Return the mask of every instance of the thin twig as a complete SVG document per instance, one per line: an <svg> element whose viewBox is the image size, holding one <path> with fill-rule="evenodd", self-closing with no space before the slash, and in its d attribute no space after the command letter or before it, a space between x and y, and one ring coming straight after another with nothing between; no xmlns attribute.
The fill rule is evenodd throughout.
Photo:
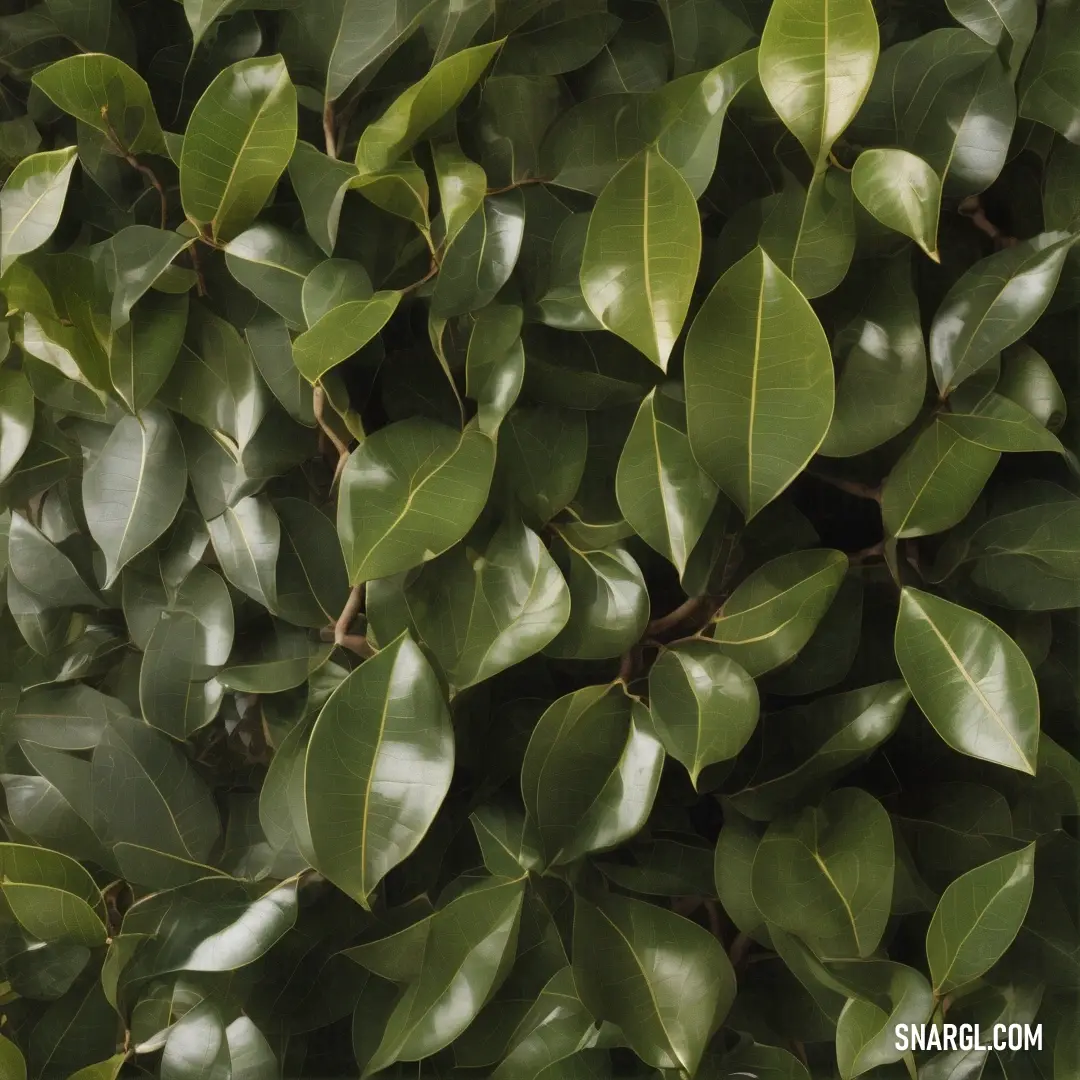
<svg viewBox="0 0 1080 1080"><path fill-rule="evenodd" d="M367 659L375 655L376 651L364 635L345 634L340 641L336 640L334 627L329 627L319 632L321 640L331 642L352 652L363 659Z"/></svg>
<svg viewBox="0 0 1080 1080"><path fill-rule="evenodd" d="M708 606L709 598L704 596L696 596L688 599L669 613L650 622L647 627L645 633L645 638L654 638L677 627L682 623Z"/></svg>
<svg viewBox="0 0 1080 1080"><path fill-rule="evenodd" d="M974 226L992 239L998 248L1011 247L1018 243L1017 238L1006 234L997 226L987 218L978 195L971 195L960 202L958 209L959 213L970 220Z"/></svg>
<svg viewBox="0 0 1080 1080"><path fill-rule="evenodd" d="M429 270L422 278L401 290L403 294L410 292L420 287L430 280L438 273L439 265L434 251L432 251L432 257Z"/></svg>
<svg viewBox="0 0 1080 1080"><path fill-rule="evenodd" d="M702 900L702 905L706 912L708 920L710 933L716 938L719 939L721 935L721 923L716 903L712 898L704 897Z"/></svg>
<svg viewBox="0 0 1080 1080"><path fill-rule="evenodd" d="M733 940L728 952L729 959L737 974L741 970L748 956L752 943L752 939L749 934L740 931Z"/></svg>
<svg viewBox="0 0 1080 1080"><path fill-rule="evenodd" d="M192 267L196 275L196 281L197 293L199 297L205 297L207 294L205 280L198 254L198 243L193 243L187 250L192 263Z"/></svg>
<svg viewBox="0 0 1080 1080"><path fill-rule="evenodd" d="M857 497L879 502L881 501L881 487L843 478L837 477L814 470L808 470L809 475L840 490Z"/></svg>
<svg viewBox="0 0 1080 1080"><path fill-rule="evenodd" d="M349 457L349 449L325 419L324 411L327 398L324 388L320 385L315 385L313 393L313 413L320 428L334 446L338 454L338 459L332 484L332 488L336 484Z"/></svg>
<svg viewBox="0 0 1080 1080"><path fill-rule="evenodd" d="M325 103L322 118L326 155L332 159L337 159L337 149L335 133L335 126L334 105L333 101L328 99Z"/></svg>
<svg viewBox="0 0 1080 1080"><path fill-rule="evenodd" d="M635 665L635 647L632 647L622 655L618 674L616 678L624 684L628 684L632 677Z"/></svg>
<svg viewBox="0 0 1080 1080"><path fill-rule="evenodd" d="M356 585L352 589L344 607L334 627L334 639L336 644L341 645L349 635L349 631L353 622L362 609L364 601L364 585Z"/></svg>
<svg viewBox="0 0 1080 1080"><path fill-rule="evenodd" d="M153 170L139 161L123 143L114 129L108 116L108 106L101 106L101 115L107 129L107 136L115 151L133 168L146 177L158 194L160 202L160 226L163 231L167 224L167 196L163 186Z"/></svg>

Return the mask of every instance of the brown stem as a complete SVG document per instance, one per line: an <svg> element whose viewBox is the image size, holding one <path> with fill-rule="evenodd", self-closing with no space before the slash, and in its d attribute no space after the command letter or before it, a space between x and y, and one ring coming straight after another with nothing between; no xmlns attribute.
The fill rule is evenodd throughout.
<svg viewBox="0 0 1080 1080"><path fill-rule="evenodd" d="M646 628L645 637L653 638L675 628L708 606L709 600L706 596L695 596L686 600L671 612L650 622Z"/></svg>
<svg viewBox="0 0 1080 1080"><path fill-rule="evenodd" d="M504 193L526 185L541 183L551 183L547 178L535 177L528 177L523 179L502 187L486 190L485 195L489 196Z"/></svg>
<svg viewBox="0 0 1080 1080"><path fill-rule="evenodd" d="M196 275L196 281L197 293L199 297L205 297L207 294L205 280L198 254L198 244L194 243L188 249L188 253L192 263L192 267Z"/></svg>
<svg viewBox="0 0 1080 1080"><path fill-rule="evenodd" d="M332 641L337 645L350 651L363 659L367 659L375 655L376 651L364 635L345 634L339 642L335 637L335 632L332 627L319 632L321 639L325 641Z"/></svg>
<svg viewBox="0 0 1080 1080"><path fill-rule="evenodd" d="M334 102L328 99L325 103L322 119L326 153L332 160L337 158L337 149L335 131Z"/></svg>
<svg viewBox="0 0 1080 1080"><path fill-rule="evenodd" d="M439 264L433 251L432 258L429 270L422 278L403 289L401 293L408 293L420 287L436 275L439 269Z"/></svg>
<svg viewBox="0 0 1080 1080"><path fill-rule="evenodd" d="M635 646L626 651L621 658L619 670L617 676L617 680L627 685L632 678L635 666Z"/></svg>
<svg viewBox="0 0 1080 1080"><path fill-rule="evenodd" d="M749 953L752 943L752 938L746 933L740 931L733 940L728 952L729 958L734 969L738 973L744 965Z"/></svg>
<svg viewBox="0 0 1080 1080"><path fill-rule="evenodd" d="M840 490L857 497L879 502L881 501L881 487L867 484L858 481L850 480L811 470L809 475Z"/></svg>
<svg viewBox="0 0 1080 1080"><path fill-rule="evenodd" d="M152 169L140 162L123 143L109 120L107 106L102 106L101 115L107 129L107 136L115 151L133 168L145 177L157 192L160 200L160 226L163 231L167 227L167 199L165 189Z"/></svg>
<svg viewBox="0 0 1080 1080"><path fill-rule="evenodd" d="M883 539L877 543L849 555L849 564L854 565L858 565L877 557L883 557L885 553L885 541Z"/></svg>
<svg viewBox="0 0 1080 1080"><path fill-rule="evenodd" d="M334 627L334 638L335 644L342 645L349 635L349 631L353 622L362 609L364 600L364 585L356 585L352 589L344 607Z"/></svg>
<svg viewBox="0 0 1080 1080"><path fill-rule="evenodd" d="M721 936L721 923L718 909L715 901L710 898L706 897L702 899L702 905L706 912L708 920L710 933L719 940Z"/></svg>
<svg viewBox="0 0 1080 1080"><path fill-rule="evenodd" d="M1014 246L1018 242L1016 238L1006 234L987 218L978 195L971 195L960 202L958 209L960 214L968 218L976 228L983 232L993 240L996 247L1001 248Z"/></svg>
<svg viewBox="0 0 1080 1080"><path fill-rule="evenodd" d="M313 413L320 428L330 441L338 453L338 459L331 487L335 486L348 459L349 455L348 447L326 421L324 413L327 398L324 388L320 385L315 385L313 392Z"/></svg>

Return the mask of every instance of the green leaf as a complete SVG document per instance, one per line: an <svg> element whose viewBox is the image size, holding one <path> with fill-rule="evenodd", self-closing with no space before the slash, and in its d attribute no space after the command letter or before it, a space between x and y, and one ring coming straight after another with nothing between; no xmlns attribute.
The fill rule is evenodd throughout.
<svg viewBox="0 0 1080 1080"><path fill-rule="evenodd" d="M225 246L226 265L234 278L263 302L279 314L294 328L304 327L305 320L301 297L306 277L320 262L319 253L312 244L274 225L256 224L245 230Z"/></svg>
<svg viewBox="0 0 1080 1080"><path fill-rule="evenodd" d="M186 216L216 241L229 241L244 231L262 207L291 159L296 139L296 92L280 55L243 60L227 68L216 77L196 104L186 129L180 164L180 191Z"/></svg>
<svg viewBox="0 0 1080 1080"><path fill-rule="evenodd" d="M583 1004L598 1018L618 1025L635 1053L654 1068L684 1070L691 1076L697 1069L713 1026L723 1018L735 997L735 976L723 948L705 929L677 914L640 901L607 894L598 905L576 893L574 913L574 979Z"/></svg>
<svg viewBox="0 0 1080 1080"><path fill-rule="evenodd" d="M536 534L516 521L503 524L485 546L477 550L468 545L458 546L425 568L405 592L409 610L421 639L431 648L455 691L482 681L542 650L562 629L570 615L570 593L556 564Z"/></svg>
<svg viewBox="0 0 1080 1080"><path fill-rule="evenodd" d="M1031 899L1034 882L1035 844L1030 844L1017 851L986 863L955 879L943 893L927 931L926 950L935 994L939 997L969 983L990 969L1012 943L1025 919Z"/></svg>
<svg viewBox="0 0 1080 1080"><path fill-rule="evenodd" d="M816 174L807 189L792 175L785 170L783 190L774 202L760 229L758 241L767 254L808 300L835 290L848 271L855 249L856 233L851 179L840 170L830 169Z"/></svg>
<svg viewBox="0 0 1080 1080"><path fill-rule="evenodd" d="M4 273L17 257L36 249L46 242L56 229L64 206L71 175L76 159L76 148L71 146L63 149L38 153L24 157L6 179L0 194L0 273Z"/></svg>
<svg viewBox="0 0 1080 1080"><path fill-rule="evenodd" d="M1002 357L1002 372L995 389L997 393L1014 402L1033 416L1051 432L1059 431L1066 417L1067 403L1061 388L1050 366L1040 354L1025 344L1020 343L1005 351Z"/></svg>
<svg viewBox="0 0 1080 1080"><path fill-rule="evenodd" d="M0 1034L0 1066L4 1071L4 1075L12 1080L26 1080L27 1074L26 1063L20 1050L15 1044Z"/></svg>
<svg viewBox="0 0 1080 1080"><path fill-rule="evenodd" d="M447 318L479 310L492 301L508 280L519 257L524 231L524 200L519 190L488 196L463 225L444 255L435 284L430 311L435 318Z"/></svg>
<svg viewBox="0 0 1080 1080"><path fill-rule="evenodd" d="M743 786L727 798L731 806L754 820L768 820L796 806L800 799L831 777L836 776L870 754L897 730L912 695L903 681L893 680L825 697L772 714L763 730L761 761Z"/></svg>
<svg viewBox="0 0 1080 1080"><path fill-rule="evenodd" d="M220 834L220 820L209 790L176 744L140 721L123 717L112 717L92 756L92 826L106 844L129 842L178 858L204 862Z"/></svg>
<svg viewBox="0 0 1080 1080"><path fill-rule="evenodd" d="M0 369L0 483L8 479L14 471L30 442L34 424L34 397L31 387L22 373L7 369Z"/></svg>
<svg viewBox="0 0 1080 1080"><path fill-rule="evenodd" d="M213 548L225 577L238 589L272 612L277 608L276 571L280 547L280 523L271 503L265 495L246 497L207 524Z"/></svg>
<svg viewBox="0 0 1080 1080"><path fill-rule="evenodd" d="M273 505L281 525L281 544L276 567L278 604L284 616L295 622L300 614L313 617L316 629L335 621L345 604L348 594L348 579L333 523L328 517L305 500L293 498L276 499ZM294 586L303 592L292 592ZM297 603L303 605L298 612Z"/></svg>
<svg viewBox="0 0 1080 1080"><path fill-rule="evenodd" d="M646 584L639 565L624 547L615 545L602 550L581 551L566 543L565 548L556 550L569 586L571 601L570 616L563 630L544 650L548 656L570 659L600 659L619 656L639 640L647 624L650 610Z"/></svg>
<svg viewBox="0 0 1080 1080"><path fill-rule="evenodd" d="M211 1000L203 1000L188 1012L171 1028L162 1053L161 1074L162 1080L226 1080L232 1075L224 1024L217 1005Z"/></svg>
<svg viewBox="0 0 1080 1080"><path fill-rule="evenodd" d="M78 606L101 607L101 601L87 585L70 559L22 515L16 512L11 517L8 541L8 565L11 577L37 596L44 607L61 607Z"/></svg>
<svg viewBox="0 0 1080 1080"><path fill-rule="evenodd" d="M454 760L454 742L447 709L436 677L418 647L404 634L344 680L323 707L312 733L305 764L304 796L316 865L319 871L365 907L379 881L419 845L448 791Z"/></svg>
<svg viewBox="0 0 1080 1080"><path fill-rule="evenodd" d="M344 197L356 175L355 166L326 156L308 143L298 139L288 166L290 182L300 202L308 234L327 256L333 255Z"/></svg>
<svg viewBox="0 0 1080 1080"><path fill-rule="evenodd" d="M436 64L425 76L402 93L387 109L380 118L366 127L357 147L355 161L361 174L376 173L393 164L417 142L425 132L449 112L457 107L484 72L502 43L496 42L462 50Z"/></svg>
<svg viewBox="0 0 1080 1080"><path fill-rule="evenodd" d="M93 246L91 256L102 275L107 289L112 296L111 325L114 330L128 322L132 308L166 271L176 256L193 242L177 233L141 225L133 225L120 231L101 244Z"/></svg>
<svg viewBox="0 0 1080 1080"><path fill-rule="evenodd" d="M177 430L168 413L159 408L149 407L137 416L126 417L116 425L104 447L84 474L82 489L83 503L91 535L104 552L106 560L106 589L115 581L120 570L136 555L151 545L173 523L184 497L187 475L183 449Z"/></svg>
<svg viewBox="0 0 1080 1080"><path fill-rule="evenodd" d="M834 789L817 807L810 807L772 822L754 857L752 883L754 901L766 920L799 937L822 957L868 957L876 951L889 916L894 870L893 834L888 814L872 796L857 788Z"/></svg>
<svg viewBox="0 0 1080 1080"><path fill-rule="evenodd" d="M895 634L896 659L918 705L947 744L958 752L1034 775L1039 738L1039 699L1032 671L1019 646L998 626L978 613L908 586L903 590Z"/></svg>
<svg viewBox="0 0 1080 1080"><path fill-rule="evenodd" d="M851 180L854 193L862 205L882 224L911 238L935 261L939 261L937 237L941 198L941 184L937 175L927 163L916 155L897 149L871 149L862 152L854 165Z"/></svg>
<svg viewBox="0 0 1080 1080"><path fill-rule="evenodd" d="M855 115L867 93L878 60L879 38L874 10L869 0L836 0L823 9L807 0L778 0L771 6L762 37L758 58L760 82L772 106L804 148L817 169L827 161L830 150Z"/></svg>
<svg viewBox="0 0 1080 1080"><path fill-rule="evenodd" d="M685 765L696 789L701 771L708 765L736 757L750 737L758 720L758 693L755 683L738 664L723 654L722 647L712 642L692 640L664 649L649 674L649 698L652 721L668 753Z"/></svg>
<svg viewBox="0 0 1080 1080"><path fill-rule="evenodd" d="M1063 448L1057 437L1045 428L1030 412L1003 395L991 392L969 411L955 410L942 416L943 423L968 441L991 450L1003 452L1045 451L1050 452L1063 452Z"/></svg>
<svg viewBox="0 0 1080 1080"><path fill-rule="evenodd" d="M951 288L936 312L930 332L930 359L937 384L943 398L1029 330L1045 309L1057 285L1066 257L1076 240L1075 236L1058 232L1046 232L982 259L965 272Z"/></svg>
<svg viewBox="0 0 1080 1080"><path fill-rule="evenodd" d="M303 317L308 327L313 326L327 314L338 306L355 301L366 301L372 297L373 291L369 275L361 264L350 260L330 258L322 261L308 273L303 283L302 292Z"/></svg>
<svg viewBox="0 0 1080 1080"><path fill-rule="evenodd" d="M312 392L310 385L300 374L293 363L292 343L286 322L274 313L264 310L245 328L244 335L258 371L274 395L292 418L307 427L315 427Z"/></svg>
<svg viewBox="0 0 1080 1080"><path fill-rule="evenodd" d="M664 371L687 314L701 252L701 231L693 195L678 172L655 150L647 149L625 165L606 185L591 214L581 268L581 289L587 305L602 325L632 344Z"/></svg>
<svg viewBox="0 0 1080 1080"><path fill-rule="evenodd" d="M522 313L520 308L509 305L491 304L478 312L473 323L466 356L466 395L477 402L477 423L482 432L492 438L496 437L501 425L520 394L525 372L525 356L521 336Z"/></svg>
<svg viewBox="0 0 1080 1080"><path fill-rule="evenodd" d="M752 1043L737 1047L731 1054L724 1056L723 1065L728 1071L723 1075L724 1080L734 1080L748 1072L761 1080L811 1080L803 1064L789 1052L778 1047Z"/></svg>
<svg viewBox="0 0 1080 1080"><path fill-rule="evenodd" d="M105 135L114 152L166 154L165 140L146 81L123 61L105 53L88 53L59 60L34 75L34 83L58 108Z"/></svg>
<svg viewBox="0 0 1080 1080"><path fill-rule="evenodd" d="M293 343L293 362L302 375L314 385L324 374L356 352L374 338L389 320L397 307L402 295L399 291L382 291L365 300L351 300L329 310L309 329L298 336Z"/></svg>
<svg viewBox="0 0 1080 1080"><path fill-rule="evenodd" d="M494 446L489 438L471 426L463 434L427 419L414 418L393 424L366 438L350 457L342 473L337 526L351 582L355 584L407 570L447 550L470 530L486 501L494 464Z"/></svg>
<svg viewBox="0 0 1080 1080"><path fill-rule="evenodd" d="M881 506L885 526L891 536L901 538L929 535L950 528L967 516L998 462L999 452L967 440L951 425L938 417L911 442L886 479L882 489Z"/></svg>
<svg viewBox="0 0 1080 1080"><path fill-rule="evenodd" d="M661 744L648 729L645 716L633 716L632 703L620 683L604 686L591 686L560 698L540 716L526 749L521 775L521 789L529 821L535 829L542 854L548 864L568 863L588 852L612 848L635 834L644 824L654 801L664 754Z"/></svg>
<svg viewBox="0 0 1080 1080"><path fill-rule="evenodd" d="M833 347L840 364L836 387L835 409L828 433L818 452L825 456L852 457L878 446L907 428L917 418L926 392L926 353L917 301L911 283L911 269L908 259L891 259L871 289L859 313L837 334Z"/></svg>
<svg viewBox="0 0 1080 1080"><path fill-rule="evenodd" d="M1080 43L1070 7L1067 3L1056 2L1047 5L1018 86L1019 108L1020 115L1048 126L1073 141L1080 107L1080 85L1076 81L1074 64Z"/></svg>
<svg viewBox="0 0 1080 1080"><path fill-rule="evenodd" d="M830 549L812 549L778 557L756 570L739 585L722 607L713 628L712 638L721 644L722 651L736 661L752 676L756 677L793 659L808 641L833 600L847 571L848 559L843 553Z"/></svg>
<svg viewBox="0 0 1080 1080"><path fill-rule="evenodd" d="M796 478L822 443L830 425L834 402L833 370L828 343L815 314L803 296L761 248L757 248L725 272L709 294L694 321L686 342L686 390L689 441L698 462L750 520Z"/></svg>
<svg viewBox="0 0 1080 1080"><path fill-rule="evenodd" d="M616 494L622 514L642 539L672 562L681 575L693 548L702 535L717 498L717 488L694 460L686 433L685 404L672 396L653 390L643 401L620 457L615 479Z"/></svg>
<svg viewBox="0 0 1080 1080"><path fill-rule="evenodd" d="M186 294L170 295L159 292L150 292L131 309L129 320L115 332L109 356L109 370L112 384L124 403L133 413L138 414L149 407L170 374L183 343L188 317L189 302Z"/></svg>
<svg viewBox="0 0 1080 1080"><path fill-rule="evenodd" d="M434 147L433 155L444 226L444 243L448 249L458 235L483 203L487 187L487 179L483 168L468 158L454 144L445 144Z"/></svg>
<svg viewBox="0 0 1080 1080"><path fill-rule="evenodd" d="M440 1051L465 1029L507 974L516 947L525 883L521 877L513 880L489 879L462 893L433 916L420 970L404 991L386 1025L382 1040L363 1074L367 1077L395 1061L417 1061Z"/></svg>

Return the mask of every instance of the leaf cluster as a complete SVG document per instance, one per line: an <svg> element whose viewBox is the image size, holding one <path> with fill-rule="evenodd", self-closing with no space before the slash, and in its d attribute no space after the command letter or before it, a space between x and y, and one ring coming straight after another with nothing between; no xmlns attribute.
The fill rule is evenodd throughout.
<svg viewBox="0 0 1080 1080"><path fill-rule="evenodd" d="M313 1080L351 1076L456 1080L1073 1080L1080 1075L1080 620L1080 1L1053 0L0 0L0 1076L5 1080ZM1042 1025L1037 1049L898 1046L897 1025Z"/></svg>

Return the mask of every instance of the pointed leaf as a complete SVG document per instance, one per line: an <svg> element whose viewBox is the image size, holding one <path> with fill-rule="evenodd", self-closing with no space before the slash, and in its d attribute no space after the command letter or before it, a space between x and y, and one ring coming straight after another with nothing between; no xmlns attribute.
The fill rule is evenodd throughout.
<svg viewBox="0 0 1080 1080"><path fill-rule="evenodd" d="M740 664L751 676L756 677L793 659L808 641L833 600L847 571L848 559L843 553L829 549L811 549L777 557L756 570L740 584L723 606L713 629L712 638L721 644L722 651Z"/></svg>
<svg viewBox="0 0 1080 1080"><path fill-rule="evenodd" d="M216 77L196 104L186 129L180 164L180 191L185 213L198 227L207 229L214 240L228 241L240 234L256 216L291 159L296 139L297 113L296 92L280 55L243 60L227 68Z"/></svg>
<svg viewBox="0 0 1080 1080"><path fill-rule="evenodd" d="M777 820L767 830L754 858L752 884L754 900L766 920L799 937L820 956L868 957L877 949L889 917L894 869L893 831L888 814L872 796L854 787L832 791L820 805Z"/></svg>
<svg viewBox="0 0 1080 1080"><path fill-rule="evenodd" d="M911 587L903 589L895 634L896 659L917 703L943 739L958 752L1034 775L1039 738L1039 698L1029 663L1018 646L1003 630L980 614Z"/></svg>
<svg viewBox="0 0 1080 1080"><path fill-rule="evenodd" d="M800 292L759 247L730 268L714 286L695 319L686 342L686 389L689 441L699 463L749 520L786 488L804 468L827 435L834 403L833 370L829 346L816 316Z"/></svg>
<svg viewBox="0 0 1080 1080"><path fill-rule="evenodd" d="M6 179L0 194L0 273L4 273L17 257L36 249L46 242L55 230L62 212L72 171L76 160L76 148L72 146L63 149L38 153L24 157Z"/></svg>
<svg viewBox="0 0 1080 1080"><path fill-rule="evenodd" d="M968 441L991 450L1005 452L1063 452L1064 448L1056 436L1049 431L1026 409L999 393L991 392L970 411L957 409L942 416L943 423Z"/></svg>
<svg viewBox="0 0 1080 1080"><path fill-rule="evenodd" d="M581 291L592 313L608 329L631 344L664 370L686 317L700 259L701 232L695 200L685 181L658 151L647 149L625 165L606 185L591 214L581 268Z"/></svg>
<svg viewBox="0 0 1080 1080"><path fill-rule="evenodd" d="M271 503L265 495L246 497L207 524L211 541L224 575L235 587L254 599L271 612L277 608L276 569L280 547L280 523Z"/></svg>
<svg viewBox="0 0 1080 1080"><path fill-rule="evenodd" d="M939 997L969 983L990 969L1011 945L1027 915L1034 884L1035 844L1030 844L1017 851L986 863L956 878L943 893L931 921L926 940L927 955L935 994Z"/></svg>
<svg viewBox="0 0 1080 1080"><path fill-rule="evenodd" d="M912 238L933 259L937 261L937 229L941 198L941 183L933 169L918 156L899 149L873 149L864 151L856 161L851 178L854 193L865 208L884 225Z"/></svg>
<svg viewBox="0 0 1080 1080"><path fill-rule="evenodd" d="M355 300L341 304L327 312L317 323L297 337L293 343L293 360L296 367L307 380L314 384L328 371L356 352L374 338L385 325L397 307L402 294L396 291L382 291L365 300Z"/></svg>
<svg viewBox="0 0 1080 1080"><path fill-rule="evenodd" d="M150 405L167 379L183 344L187 323L189 303L187 294L171 295L159 292L150 292L131 310L129 319L114 335L109 357L109 370L112 384L126 406L134 413L139 413Z"/></svg>
<svg viewBox="0 0 1080 1080"><path fill-rule="evenodd" d="M761 84L775 111L801 143L815 166L822 166L834 144L855 115L867 93L878 58L879 42L877 19L870 0L835 0L822 8L811 0L779 0L771 6L763 34L758 59Z"/></svg>
<svg viewBox="0 0 1080 1080"><path fill-rule="evenodd" d="M681 575L691 552L703 532L717 497L717 488L694 460L686 433L685 404L655 389L643 401L621 455L615 479L616 495L624 517L644 540L673 563Z"/></svg>
<svg viewBox="0 0 1080 1080"><path fill-rule="evenodd" d="M229 242L225 248L226 266L237 281L296 328L304 327L305 322L301 299L302 291L307 275L321 261L318 250L306 238L296 236L274 225L259 223L245 230Z"/></svg>
<svg viewBox="0 0 1080 1080"><path fill-rule="evenodd" d="M735 757L750 738L758 719L758 693L755 683L737 663L724 655L722 646L712 642L691 640L663 650L649 673L649 705L653 723L667 751L685 766L695 787L702 769L708 765Z"/></svg>
<svg viewBox="0 0 1080 1080"><path fill-rule="evenodd" d="M488 437L472 427L460 434L443 425L418 417L389 425L365 439L351 455L341 477L337 527L351 582L355 584L410 569L448 549L469 531L487 499L494 462L494 446Z"/></svg>
<svg viewBox="0 0 1080 1080"><path fill-rule="evenodd" d="M598 906L576 893L573 954L575 982L582 1001L597 1018L617 1024L637 1056L656 1068L685 1070L691 1076L697 1068L714 1024L726 1014L735 996L735 976L723 948L706 930L689 920L654 905L608 894Z"/></svg>
<svg viewBox="0 0 1080 1080"><path fill-rule="evenodd" d="M454 760L453 734L441 689L421 650L404 635L342 681L323 708L312 733L305 764L305 801L317 869L365 907L379 881L419 845L448 791Z"/></svg>
<svg viewBox="0 0 1080 1080"><path fill-rule="evenodd" d="M0 484L12 474L30 443L34 422L34 394L26 378L21 372L8 369L0 369Z"/></svg>
<svg viewBox="0 0 1080 1080"><path fill-rule="evenodd" d="M186 487L187 473L183 449L177 430L168 413L158 407L149 407L137 416L126 417L117 424L101 452L85 472L82 487L83 503L90 532L106 557L106 588L114 582L120 570L136 555L151 545L172 524L183 500Z"/></svg>

